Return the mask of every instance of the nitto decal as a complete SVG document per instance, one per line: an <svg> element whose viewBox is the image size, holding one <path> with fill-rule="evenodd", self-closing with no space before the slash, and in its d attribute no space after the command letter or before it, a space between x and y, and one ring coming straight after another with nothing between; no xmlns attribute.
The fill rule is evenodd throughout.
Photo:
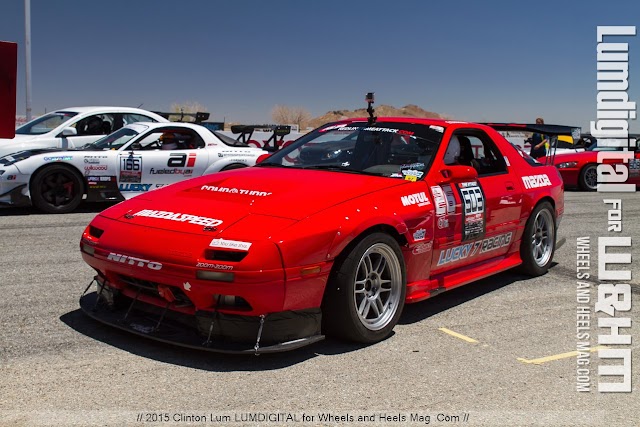
<svg viewBox="0 0 640 427"><path fill-rule="evenodd" d="M120 184L119 186L119 190L121 191L138 192L145 192L149 190L152 184Z"/></svg>
<svg viewBox="0 0 640 427"><path fill-rule="evenodd" d="M213 239L209 246L216 248L235 249L239 250L248 251L253 243L247 242L230 240L220 239Z"/></svg>
<svg viewBox="0 0 640 427"><path fill-rule="evenodd" d="M221 270L233 270L234 267L229 265L220 264L216 264L203 262L198 262L196 265L197 268L209 268Z"/></svg>
<svg viewBox="0 0 640 427"><path fill-rule="evenodd" d="M416 193L409 195L401 197L401 201L404 206L416 205L420 207L431 204L425 192L419 192L421 193Z"/></svg>
<svg viewBox="0 0 640 427"><path fill-rule="evenodd" d="M473 242L468 243L441 251L439 257L437 265L439 266L471 257L479 253L486 253L506 246L510 244L513 232L509 232L504 234Z"/></svg>
<svg viewBox="0 0 640 427"><path fill-rule="evenodd" d="M159 211L146 209L133 214L133 216L147 217L181 222L187 222L191 224L198 225L215 227L220 225L224 222L221 220L187 214L177 213L166 211Z"/></svg>
<svg viewBox="0 0 640 427"><path fill-rule="evenodd" d="M540 175L524 176L523 175L522 180L526 189L538 188L542 187L551 186L552 184L550 180L546 174L538 174Z"/></svg>
<svg viewBox="0 0 640 427"><path fill-rule="evenodd" d="M134 257L111 252L108 256L107 260L140 267L146 267L153 270L158 270L162 269L162 264L158 262L155 262L148 260Z"/></svg>
<svg viewBox="0 0 640 427"><path fill-rule="evenodd" d="M266 192L262 191L241 189L235 188L221 187L210 185L203 185L200 190L217 192L235 194L241 194L253 196L257 196L264 197L268 196L272 194L271 192Z"/></svg>

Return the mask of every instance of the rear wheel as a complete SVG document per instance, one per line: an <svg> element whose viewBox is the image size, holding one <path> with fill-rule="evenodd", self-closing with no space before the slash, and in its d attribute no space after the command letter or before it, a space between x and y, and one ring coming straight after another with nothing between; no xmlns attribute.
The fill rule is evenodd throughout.
<svg viewBox="0 0 640 427"><path fill-rule="evenodd" d="M400 247L394 238L384 233L373 233L360 241L346 257L337 261L326 290L323 303L323 323L328 334L363 343L375 343L387 337L395 326L402 312L406 295L405 268Z"/></svg>
<svg viewBox="0 0 640 427"><path fill-rule="evenodd" d="M598 179L597 174L597 164L588 164L580 170L579 179L579 185L582 190L587 191L597 191L597 183Z"/></svg>
<svg viewBox="0 0 640 427"><path fill-rule="evenodd" d="M522 239L520 252L523 263L520 269L525 273L532 276L540 276L547 272L552 261L555 250L556 240L556 232L553 208L549 202L544 202L537 205L533 211L527 222Z"/></svg>
<svg viewBox="0 0 640 427"><path fill-rule="evenodd" d="M50 166L38 172L33 178L31 184L31 198L34 206L40 210L47 213L67 213L72 211L77 208L82 201L84 190L81 176L69 167L68 166Z"/></svg>

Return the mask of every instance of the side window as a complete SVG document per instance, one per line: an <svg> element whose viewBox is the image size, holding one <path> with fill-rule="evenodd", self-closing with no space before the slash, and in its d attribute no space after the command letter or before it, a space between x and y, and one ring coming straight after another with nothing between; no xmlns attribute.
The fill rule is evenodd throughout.
<svg viewBox="0 0 640 427"><path fill-rule="evenodd" d="M507 169L504 157L490 137L483 132L478 130L457 132L451 139L445 155L445 164L454 164L470 166L475 168L480 176L506 173Z"/></svg>
<svg viewBox="0 0 640 427"><path fill-rule="evenodd" d="M96 114L98 115L93 115L80 120L75 124L78 136L99 135L106 135L112 132L113 116L109 114Z"/></svg>
<svg viewBox="0 0 640 427"><path fill-rule="evenodd" d="M156 122L158 121L150 117L140 114L135 114L129 113L127 114L123 114L122 116L123 126L129 124L139 122Z"/></svg>
<svg viewBox="0 0 640 427"><path fill-rule="evenodd" d="M198 134L188 129L177 129L165 128L163 129L156 129L145 136L137 142L134 149L141 150L183 150L198 149L204 147L204 142Z"/></svg>

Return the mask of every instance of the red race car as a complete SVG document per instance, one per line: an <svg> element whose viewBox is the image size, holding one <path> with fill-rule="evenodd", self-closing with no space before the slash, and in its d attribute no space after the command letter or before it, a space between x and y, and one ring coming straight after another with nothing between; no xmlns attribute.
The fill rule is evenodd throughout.
<svg viewBox="0 0 640 427"><path fill-rule="evenodd" d="M564 210L564 189L556 167L539 164L511 145L490 126L471 123L412 118L377 118L369 117L325 124L265 159L255 167L219 173L177 183L117 204L98 215L84 231L80 244L83 259L96 270L97 291L83 294L79 304L90 317L133 333L176 344L222 352L266 353L296 348L321 340L325 334L371 344L389 336L406 303L421 301L439 293L518 266L533 277L547 272L556 248L557 228ZM482 146L475 156L470 145ZM558 135L567 130L559 126Z"/></svg>
<svg viewBox="0 0 640 427"><path fill-rule="evenodd" d="M559 170L564 182L567 187L576 187L582 190L589 191L596 191L598 182L597 169L598 162L597 157L599 151L622 151L622 148L608 147L599 146L595 138L588 136L591 141L591 145L586 148L586 151L571 153L556 154L553 158L553 163ZM636 186L640 185L640 152L638 149L638 141L640 138L638 135L629 135L629 150L634 152L634 159L627 164L629 172L629 177L627 182L636 184ZM617 164L621 164L623 160L605 159L603 163ZM550 159L542 158L538 160L543 163L550 162Z"/></svg>

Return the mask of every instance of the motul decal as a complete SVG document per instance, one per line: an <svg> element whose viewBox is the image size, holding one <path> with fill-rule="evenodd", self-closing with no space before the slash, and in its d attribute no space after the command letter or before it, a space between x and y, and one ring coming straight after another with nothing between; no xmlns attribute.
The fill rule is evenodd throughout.
<svg viewBox="0 0 640 427"><path fill-rule="evenodd" d="M425 206L431 204L425 192L419 192L421 193L416 193L409 195L401 197L401 201L404 206L416 205L420 207Z"/></svg>

